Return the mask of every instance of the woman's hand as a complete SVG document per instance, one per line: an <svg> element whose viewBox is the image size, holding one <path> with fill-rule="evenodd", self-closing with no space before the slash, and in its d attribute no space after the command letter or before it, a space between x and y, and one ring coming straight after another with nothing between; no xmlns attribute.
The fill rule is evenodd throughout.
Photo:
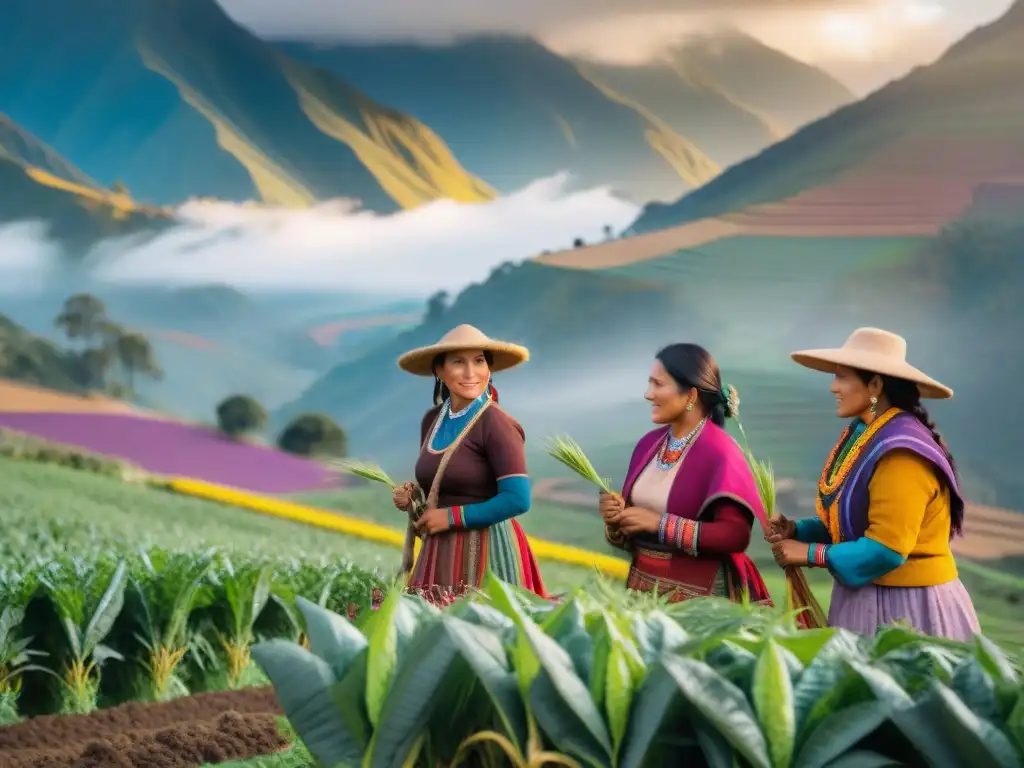
<svg viewBox="0 0 1024 768"><path fill-rule="evenodd" d="M769 519L769 530L766 536L766 540L772 543L786 539L795 539L796 535L796 522L787 518L784 515L778 514Z"/></svg>
<svg viewBox="0 0 1024 768"><path fill-rule="evenodd" d="M622 533L631 536L642 533L657 533L660 524L661 516L655 512L639 507L627 507L605 519L609 525L618 525Z"/></svg>
<svg viewBox="0 0 1024 768"><path fill-rule="evenodd" d="M393 502L397 510L406 511L411 504L413 487L413 483L408 482L403 485L393 488Z"/></svg>
<svg viewBox="0 0 1024 768"><path fill-rule="evenodd" d="M799 542L791 538L776 540L772 545L773 556L779 566L784 568L791 566L809 566L809 561L808 557L810 545Z"/></svg>
<svg viewBox="0 0 1024 768"><path fill-rule="evenodd" d="M599 511L606 523L610 522L610 518L622 512L625 508L625 504L623 499L620 495L612 493L601 492L599 498Z"/></svg>
<svg viewBox="0 0 1024 768"><path fill-rule="evenodd" d="M414 524L417 533L430 535L443 532L449 530L449 509L434 508L432 509L427 509L419 519Z"/></svg>

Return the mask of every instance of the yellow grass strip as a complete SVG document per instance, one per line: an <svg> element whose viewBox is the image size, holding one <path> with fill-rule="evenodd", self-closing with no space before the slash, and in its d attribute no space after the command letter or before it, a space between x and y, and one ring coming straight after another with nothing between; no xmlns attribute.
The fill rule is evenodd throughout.
<svg viewBox="0 0 1024 768"><path fill-rule="evenodd" d="M394 529L338 513L189 478L179 477L158 484L178 494L205 499L285 519L400 548L404 546L404 534ZM629 564L618 558L554 542L527 537L535 558L571 565L597 569L607 575L625 579L628 574Z"/></svg>

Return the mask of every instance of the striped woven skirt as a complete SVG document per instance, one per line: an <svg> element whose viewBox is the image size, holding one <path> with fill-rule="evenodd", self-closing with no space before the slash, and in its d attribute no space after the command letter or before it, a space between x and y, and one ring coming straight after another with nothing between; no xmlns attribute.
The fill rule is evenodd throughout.
<svg viewBox="0 0 1024 768"><path fill-rule="evenodd" d="M501 580L524 588L544 597L548 597L534 556L521 526L514 518L483 529L454 530L428 536L424 540L407 585L407 590L437 604L448 604L471 588L480 586L488 570Z"/></svg>

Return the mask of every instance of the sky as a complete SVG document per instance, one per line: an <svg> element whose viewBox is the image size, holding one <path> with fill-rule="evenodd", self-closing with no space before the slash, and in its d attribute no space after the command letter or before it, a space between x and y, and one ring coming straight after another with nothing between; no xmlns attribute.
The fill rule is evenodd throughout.
<svg viewBox="0 0 1024 768"><path fill-rule="evenodd" d="M995 19L1008 8L1011 0L290 0L218 0L231 16L263 37L333 40L448 42L455 36L477 33L511 33L532 35L560 53L628 64L648 63L689 34L724 24L737 27L796 58L824 68L857 93L865 94L918 65L932 61L949 45L975 27Z"/></svg>

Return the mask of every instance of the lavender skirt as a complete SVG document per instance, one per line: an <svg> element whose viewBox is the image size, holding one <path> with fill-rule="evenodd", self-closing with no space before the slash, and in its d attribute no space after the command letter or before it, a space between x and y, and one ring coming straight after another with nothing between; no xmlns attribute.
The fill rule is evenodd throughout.
<svg viewBox="0 0 1024 768"><path fill-rule="evenodd" d="M874 636L879 626L901 621L909 624L924 634L969 642L975 633L980 633L980 625L970 596L959 578L944 584L926 587L889 587L873 585L856 588L847 587L836 581L833 586L828 618L828 626L841 627L865 636Z"/></svg>

